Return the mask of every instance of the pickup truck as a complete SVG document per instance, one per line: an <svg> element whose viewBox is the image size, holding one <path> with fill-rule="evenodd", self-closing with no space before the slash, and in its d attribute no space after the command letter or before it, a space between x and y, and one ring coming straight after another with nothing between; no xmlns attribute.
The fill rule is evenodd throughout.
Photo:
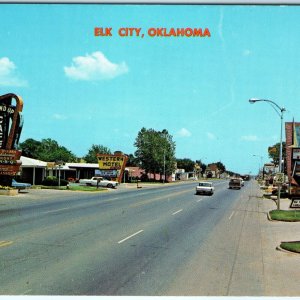
<svg viewBox="0 0 300 300"><path fill-rule="evenodd" d="M115 181L107 180L102 177L93 177L90 179L81 179L79 180L79 184L83 185L94 186L105 187L112 188L116 188L116 187L118 183Z"/></svg>
<svg viewBox="0 0 300 300"><path fill-rule="evenodd" d="M231 178L229 182L229 189L241 189L241 188L243 185L242 179L238 178Z"/></svg>
<svg viewBox="0 0 300 300"><path fill-rule="evenodd" d="M214 188L212 182L207 182L203 181L205 182L199 182L198 186L196 186L196 194L206 194L213 195L214 191Z"/></svg>

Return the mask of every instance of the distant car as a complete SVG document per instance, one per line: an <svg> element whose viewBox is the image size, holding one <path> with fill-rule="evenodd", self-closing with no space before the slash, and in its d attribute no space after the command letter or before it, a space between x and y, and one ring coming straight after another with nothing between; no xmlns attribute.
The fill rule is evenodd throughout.
<svg viewBox="0 0 300 300"><path fill-rule="evenodd" d="M204 181L203 182L199 182L198 186L196 186L196 194L204 194L213 195L214 191L214 188L212 182L208 182Z"/></svg>
<svg viewBox="0 0 300 300"><path fill-rule="evenodd" d="M24 189L29 189L31 186L31 184L27 183L23 183L17 182L14 178L12 181L12 187L13 187L19 190Z"/></svg>
<svg viewBox="0 0 300 300"><path fill-rule="evenodd" d="M229 189L241 189L242 185L243 186L242 182L240 178L231 178L229 182Z"/></svg>

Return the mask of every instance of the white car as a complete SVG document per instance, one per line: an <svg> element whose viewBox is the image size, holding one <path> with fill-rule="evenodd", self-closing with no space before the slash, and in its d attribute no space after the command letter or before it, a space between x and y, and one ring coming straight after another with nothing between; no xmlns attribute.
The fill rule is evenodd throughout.
<svg viewBox="0 0 300 300"><path fill-rule="evenodd" d="M93 186L103 187L114 188L118 185L118 182L104 179L103 177L93 177L90 179L83 179L79 180L79 183L84 185Z"/></svg>
<svg viewBox="0 0 300 300"><path fill-rule="evenodd" d="M213 195L214 191L214 187L212 182L208 182L204 181L203 182L199 182L198 186L196 186L196 194L204 194Z"/></svg>

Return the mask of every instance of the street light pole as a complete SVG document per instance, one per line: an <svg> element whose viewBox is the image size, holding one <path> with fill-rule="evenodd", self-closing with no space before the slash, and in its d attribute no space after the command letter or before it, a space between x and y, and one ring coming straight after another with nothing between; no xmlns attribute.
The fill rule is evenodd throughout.
<svg viewBox="0 0 300 300"><path fill-rule="evenodd" d="M278 104L271 100L265 99L250 98L249 101L252 105L253 104L257 102L268 102L273 108L279 116L281 120L280 135L280 144L279 163L279 173L283 172L282 171L282 139L283 121L283 113L287 110L283 107L280 107ZM280 198L281 186L279 183L278 187L277 206L278 211L280 208Z"/></svg>

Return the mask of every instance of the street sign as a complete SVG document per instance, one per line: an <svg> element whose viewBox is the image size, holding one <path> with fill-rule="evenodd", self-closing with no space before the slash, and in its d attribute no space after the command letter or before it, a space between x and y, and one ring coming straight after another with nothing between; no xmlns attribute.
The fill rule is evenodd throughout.
<svg viewBox="0 0 300 300"><path fill-rule="evenodd" d="M291 208L300 208L300 199L293 199L291 204L290 207Z"/></svg>
<svg viewBox="0 0 300 300"><path fill-rule="evenodd" d="M16 150L19 140L23 125L23 119L21 114L23 107L23 100L16 95L11 93L9 94L1 95L0 98L0 185L9 186L11 185L12 176L15 176L19 171L21 164L20 157L22 152Z"/></svg>
<svg viewBox="0 0 300 300"><path fill-rule="evenodd" d="M276 173L275 179L275 183L279 185L280 185L284 183L284 173Z"/></svg>
<svg viewBox="0 0 300 300"><path fill-rule="evenodd" d="M293 148L292 151L292 156L293 160L300 160L300 148Z"/></svg>
<svg viewBox="0 0 300 300"><path fill-rule="evenodd" d="M21 155L21 151L17 150L12 150L0 149L0 175L9 176L15 176L19 171L21 163L20 159Z"/></svg>

